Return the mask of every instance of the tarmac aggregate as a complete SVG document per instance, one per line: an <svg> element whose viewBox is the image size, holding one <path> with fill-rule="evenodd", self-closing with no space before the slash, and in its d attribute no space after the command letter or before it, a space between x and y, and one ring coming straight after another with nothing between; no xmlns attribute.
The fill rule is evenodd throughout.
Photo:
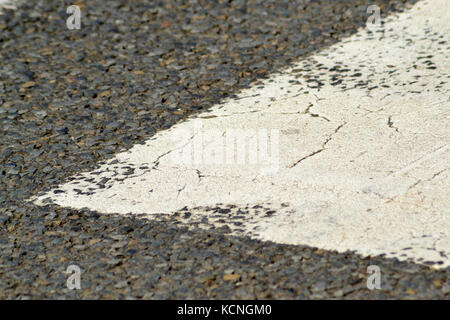
<svg viewBox="0 0 450 320"><path fill-rule="evenodd" d="M17 10L5 10L0 17L0 299L90 299L236 299L415 298L450 299L450 268L437 271L422 265L380 257L364 258L351 252L339 253L308 247L283 245L227 235L231 227L217 228L183 224L178 216L188 214L185 210L150 221L138 216L105 215L87 210L74 210L52 205L41 207L25 202L29 197L57 185L76 173L93 169L119 152L144 141L154 134L198 112L207 112L209 107L280 70L295 61L331 44L352 33L365 24L367 1L354 0L256 1L77 1L82 11L81 30L68 30L66 25L68 1L50 1L22 2ZM81 267L81 290L66 289L66 269L72 263ZM369 2L381 6L383 16L410 6L416 1L376 0ZM367 266L377 264L382 271L382 290L367 289ZM227 215L229 208L218 204L217 212Z"/></svg>

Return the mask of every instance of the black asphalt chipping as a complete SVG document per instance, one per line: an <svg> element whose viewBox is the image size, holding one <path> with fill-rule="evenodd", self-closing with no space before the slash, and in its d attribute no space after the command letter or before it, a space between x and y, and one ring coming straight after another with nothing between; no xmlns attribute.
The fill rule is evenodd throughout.
<svg viewBox="0 0 450 320"><path fill-rule="evenodd" d="M179 224L175 215L150 221L139 217L101 214L87 210L75 210L53 206L38 207L26 202L29 197L64 181L74 174L94 168L114 155L199 112L205 112L213 105L304 57L338 41L365 24L367 5L379 4L385 16L409 6L416 1L360 1L356 0L286 1L99 1L78 1L82 11L81 30L68 30L66 25L68 1L39 1L22 3L18 10L6 10L0 17L0 298L18 299L27 298L178 298L374 298L448 298L450 293L449 270L434 271L425 266L383 258L363 258L351 252L341 254L308 247L283 245L229 236L227 228L204 230ZM82 268L82 290L69 291L66 287L66 267L74 263ZM383 274L382 290L369 291L365 284L369 264L379 265Z"/></svg>

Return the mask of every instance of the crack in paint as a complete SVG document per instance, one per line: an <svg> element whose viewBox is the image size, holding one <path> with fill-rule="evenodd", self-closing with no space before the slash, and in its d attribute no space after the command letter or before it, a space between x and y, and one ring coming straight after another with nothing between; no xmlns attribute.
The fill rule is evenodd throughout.
<svg viewBox="0 0 450 320"><path fill-rule="evenodd" d="M303 161L320 153L326 150L326 146L332 139L335 134L337 134L342 127L348 123L346 122L344 122L335 129L333 134L329 135L325 141L322 145L321 149L319 149L300 159L290 166L288 167L291 168L292 168L296 166Z"/></svg>
<svg viewBox="0 0 450 320"><path fill-rule="evenodd" d="M175 151L183 148L189 144L194 138L198 133L199 132L195 132L188 140L188 142L187 142L183 145L174 149L170 150L159 156L157 158L153 163L154 165L152 169L158 170L159 163L160 159L161 159L171 153Z"/></svg>
<svg viewBox="0 0 450 320"><path fill-rule="evenodd" d="M392 115L391 115L388 117L387 124L389 127L389 128L393 129L397 132L399 132L399 130L396 126L395 127L393 122L392 119Z"/></svg>
<svg viewBox="0 0 450 320"><path fill-rule="evenodd" d="M313 106L313 105L311 102L308 107L307 107L303 113L304 114L310 115L312 117L317 118L317 117L325 120L329 122L331 121L327 118L318 114L314 113L313 114L310 110Z"/></svg>

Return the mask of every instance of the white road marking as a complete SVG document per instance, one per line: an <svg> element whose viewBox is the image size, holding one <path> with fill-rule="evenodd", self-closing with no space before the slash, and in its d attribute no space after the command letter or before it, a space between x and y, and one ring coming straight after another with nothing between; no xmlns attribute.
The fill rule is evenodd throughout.
<svg viewBox="0 0 450 320"><path fill-rule="evenodd" d="M308 245L338 251L351 250L363 255L384 255L402 260L411 259L417 262L431 262L437 268L450 266L450 88L450 42L450 2L446 0L419 1L411 10L387 20L383 32L372 34L364 30L276 75L263 83L241 93L239 98L216 106L211 111L159 133L145 143L120 154L93 172L83 173L54 190L32 199L42 205L50 201L60 205L76 208L86 207L103 213L168 214L187 206L193 214L187 221L207 216L205 210L199 207L214 206L218 203L234 204L240 207L263 204L276 210L276 214L264 218L256 213L245 218L237 233L280 243ZM225 139L236 133L236 129L242 129L241 134L254 134L251 144L238 143L237 149ZM230 159L229 152L240 157L239 148L249 151L249 159Z"/></svg>

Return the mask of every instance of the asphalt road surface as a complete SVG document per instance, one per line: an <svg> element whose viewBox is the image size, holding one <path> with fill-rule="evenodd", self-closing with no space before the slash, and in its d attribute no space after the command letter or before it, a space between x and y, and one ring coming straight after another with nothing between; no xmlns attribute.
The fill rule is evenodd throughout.
<svg viewBox="0 0 450 320"><path fill-rule="evenodd" d="M89 299L351 299L416 298L450 299L450 85L450 4L445 0L198 1L19 1L1 5L0 32L0 299ZM69 29L67 8L74 3L81 9L81 29ZM72 290L66 285L71 264L80 268L81 289ZM375 21L377 7L382 15Z"/></svg>

